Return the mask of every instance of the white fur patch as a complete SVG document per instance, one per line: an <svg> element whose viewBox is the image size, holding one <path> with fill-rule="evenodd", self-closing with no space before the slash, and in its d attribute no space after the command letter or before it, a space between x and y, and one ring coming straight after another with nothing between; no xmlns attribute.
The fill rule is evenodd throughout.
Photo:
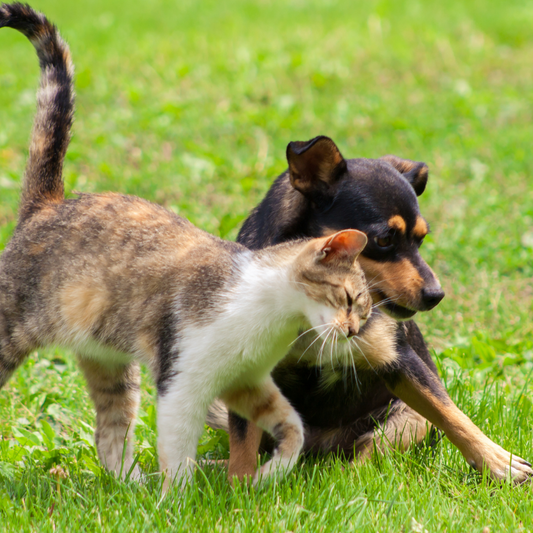
<svg viewBox="0 0 533 533"><path fill-rule="evenodd" d="M210 324L202 326L186 325L180 331L180 337L175 347L178 354L173 370L177 373L159 403L158 425L161 460L162 466L171 478L190 478L198 440L201 433L209 405L220 394L245 387L259 386L268 378L271 371L288 350L290 344L296 337L308 298L291 280L284 268L264 266L251 259L251 254L247 254L242 260L239 278L228 295L229 300ZM276 467L291 467L296 458L292 457L276 458ZM180 302L176 301L176 314L180 315Z"/></svg>

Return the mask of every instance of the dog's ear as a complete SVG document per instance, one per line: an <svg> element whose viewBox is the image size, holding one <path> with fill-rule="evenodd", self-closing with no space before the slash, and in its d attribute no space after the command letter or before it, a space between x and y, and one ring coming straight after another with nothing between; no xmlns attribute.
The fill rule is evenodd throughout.
<svg viewBox="0 0 533 533"><path fill-rule="evenodd" d="M334 142L326 136L319 136L309 141L305 142L298 141L289 143L287 147L287 156L291 185L305 196L315 200L321 196L332 196L335 187L340 177L346 170L346 162Z"/></svg>
<svg viewBox="0 0 533 533"><path fill-rule="evenodd" d="M402 159L393 155L387 155L379 158L388 162L406 178L412 186L417 196L420 196L424 191L426 187L428 176L428 168L426 164L422 162L417 162L406 159Z"/></svg>

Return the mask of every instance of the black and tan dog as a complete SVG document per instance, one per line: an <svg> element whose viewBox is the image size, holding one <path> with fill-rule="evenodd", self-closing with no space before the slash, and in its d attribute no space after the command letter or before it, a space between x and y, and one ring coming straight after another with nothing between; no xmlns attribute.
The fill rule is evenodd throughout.
<svg viewBox="0 0 533 533"><path fill-rule="evenodd" d="M237 241L253 249L303 237L317 237L348 228L361 230L368 235L368 244L359 259L371 289L376 309L344 354L332 354L312 331L305 333L274 371L274 380L302 417L306 429L305 451L340 452L348 457L367 458L374 448L382 450L393 447L401 450L424 439L432 425L440 428L459 449L470 465L479 470L487 469L494 479L510 478L521 483L533 473L528 463L511 455L484 435L453 403L443 387L420 331L413 321L406 321L418 311L431 310L445 296L435 276L418 251L429 227L420 214L417 198L425 189L429 170L424 163L387 156L377 159L344 159L332 139L321 136L307 142L291 142L287 149L289 169L277 178L264 200L253 210L240 231ZM254 474L257 464L257 453L263 432L231 412L227 418L224 406L218 403L212 406L208 422L214 427L225 427L230 433L230 478ZM268 450L272 444L263 438L262 446ZM344 365L336 365L332 362L344 358Z"/></svg>

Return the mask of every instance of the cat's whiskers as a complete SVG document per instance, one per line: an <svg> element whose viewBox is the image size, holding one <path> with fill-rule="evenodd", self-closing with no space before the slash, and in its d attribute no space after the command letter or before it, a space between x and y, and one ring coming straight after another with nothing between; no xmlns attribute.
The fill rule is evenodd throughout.
<svg viewBox="0 0 533 533"><path fill-rule="evenodd" d="M372 344L361 336L359 335L354 335L352 338L353 340L360 341L364 343L369 346L372 346Z"/></svg>
<svg viewBox="0 0 533 533"><path fill-rule="evenodd" d="M351 368L353 369L353 373L355 381L356 384L359 392L361 392L360 381L358 375L357 368L355 362L355 358L351 347L350 345L350 350L351 364L352 362Z"/></svg>
<svg viewBox="0 0 533 533"><path fill-rule="evenodd" d="M297 362L299 363L305 354L317 341L317 340L321 338L321 334L319 333L318 333L315 338L308 346L304 352L302 353Z"/></svg>
<svg viewBox="0 0 533 533"><path fill-rule="evenodd" d="M342 334L346 340L346 344L348 348L348 353L350 357L350 361L344 360L342 365L343 371L343 382L346 383L348 369L351 369L353 372L354 379L358 389L360 392L360 385L358 377L357 369L355 363L355 359L353 353L352 347L350 343L351 339L345 333L341 331Z"/></svg>
<svg viewBox="0 0 533 533"><path fill-rule="evenodd" d="M319 365L322 366L322 358L325 345L329 336L333 330L334 326L332 325L327 333L327 334L324 339L318 354Z"/></svg>
<svg viewBox="0 0 533 533"><path fill-rule="evenodd" d="M355 358L353 353L352 346L349 339L346 337L348 341L348 345L349 353L351 361L351 367L353 369L353 373L355 381L356 384L359 392L360 392L360 384L358 376L357 369L355 363ZM344 368L350 368L348 365L345 365ZM346 372L346 370L343 371Z"/></svg>
<svg viewBox="0 0 533 533"><path fill-rule="evenodd" d="M358 344L354 337L352 337L352 342L359 351L369 366L374 372L377 376L378 374L376 370L372 364L370 362L366 356L364 352ZM361 340L361 338L358 339Z"/></svg>
<svg viewBox="0 0 533 533"><path fill-rule="evenodd" d="M375 283L371 283L376 279L377 275L369 281L368 280L366 285L368 289L385 283L399 279L403 279L404 276L399 275L390 277L377 281Z"/></svg>
<svg viewBox="0 0 533 533"><path fill-rule="evenodd" d="M330 344L330 360L332 368L333 369L334 368L333 359L333 348L336 348L337 338L338 333L336 327L333 331L333 336L332 341Z"/></svg>
<svg viewBox="0 0 533 533"><path fill-rule="evenodd" d="M399 296L395 295L397 296L389 296L385 298L384 298L378 302L376 303L378 304L372 304L375 305L380 304L387 301L395 301L399 299Z"/></svg>
<svg viewBox="0 0 533 533"><path fill-rule="evenodd" d="M371 288L369 287L376 285L371 283L380 275L378 274L376 274L372 279L367 281L366 286L367 284L367 288ZM382 282L383 281L379 281L375 283L378 284Z"/></svg>
<svg viewBox="0 0 533 533"><path fill-rule="evenodd" d="M375 304L372 304L372 309L377 309L387 304L392 302L393 303L399 300L399 297L389 297L380 301Z"/></svg>
<svg viewBox="0 0 533 533"><path fill-rule="evenodd" d="M312 327L302 333L293 341L288 345L291 346L297 342L300 338L309 332L317 329L322 327L326 327L330 325L327 323L325 324L324 324ZM320 333L319 331L319 335L320 337Z"/></svg>

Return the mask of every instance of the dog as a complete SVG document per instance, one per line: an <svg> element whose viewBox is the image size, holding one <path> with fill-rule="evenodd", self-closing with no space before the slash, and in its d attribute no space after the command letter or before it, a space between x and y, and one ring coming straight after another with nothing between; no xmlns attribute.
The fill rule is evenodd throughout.
<svg viewBox="0 0 533 533"><path fill-rule="evenodd" d="M287 148L288 170L278 177L261 203L252 211L240 230L237 240L252 250L294 239L324 236L349 227L366 233L369 242L359 258L374 300L373 313L354 341L355 345L344 367L330 365L323 344L319 347L313 332L305 332L273 372L274 381L303 418L305 429L304 451L334 453L359 460L370 457L374 449L384 452L392 448L403 450L425 439L435 427L443 431L458 448L472 467L480 471L486 469L494 479L511 478L519 484L533 474L529 463L507 452L488 438L454 404L445 391L419 328L411 318L418 312L431 310L443 299L444 293L434 273L420 255L419 249L429 231L429 225L421 215L417 199L425 190L428 178L427 164L389 155L376 159L345 159L334 142L328 137L320 136L306 142L290 142ZM252 476L257 466L257 449L271 450L272 442L262 436L261 430L233 413L228 416L224 406L219 401L211 407L207 423L213 427L228 429L230 438L229 479Z"/></svg>

